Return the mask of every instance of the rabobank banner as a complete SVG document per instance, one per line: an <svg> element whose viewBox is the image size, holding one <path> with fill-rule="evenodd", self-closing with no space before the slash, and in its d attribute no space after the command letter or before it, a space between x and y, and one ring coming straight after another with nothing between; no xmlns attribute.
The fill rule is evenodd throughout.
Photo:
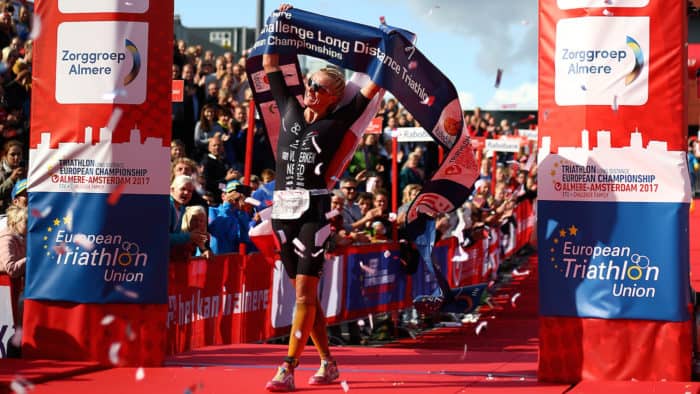
<svg viewBox="0 0 700 394"><path fill-rule="evenodd" d="M416 38L412 33L383 24L376 28L316 14L294 8L286 12L274 12L263 27L246 64L256 103L274 144L279 127L279 118L261 63L262 53L280 53L280 67L284 73L286 82L294 94L301 95L305 89L296 56L301 54L320 58L338 66L366 74L381 87L391 92L420 123L434 140L446 149L445 160L430 180L425 183L421 194L417 197L408 213L408 227L420 227L425 223L418 223L419 212L450 212L464 202L478 173L469 137L464 125L462 109L454 86L416 47ZM356 144L341 145L340 157L352 153ZM337 173L328 175L338 177L342 171L342 165Z"/></svg>
<svg viewBox="0 0 700 394"><path fill-rule="evenodd" d="M598 147L591 150L580 148L560 148L557 154L542 154L539 165L538 228L540 310L543 316L570 316L615 319L630 319L684 321L688 320L689 284L689 252L688 235L689 181L684 152L667 151L665 144L653 143L642 149L641 136L633 134L633 145L625 148ZM598 141L610 139L599 134Z"/></svg>
<svg viewBox="0 0 700 394"><path fill-rule="evenodd" d="M138 303L163 304L167 302L169 141L170 107L170 65L172 61L172 19L173 5L171 1L135 0L128 2L112 0L88 1L36 1L36 14L41 23L41 32L35 43L29 171L29 223L26 297L31 299L97 303Z"/></svg>

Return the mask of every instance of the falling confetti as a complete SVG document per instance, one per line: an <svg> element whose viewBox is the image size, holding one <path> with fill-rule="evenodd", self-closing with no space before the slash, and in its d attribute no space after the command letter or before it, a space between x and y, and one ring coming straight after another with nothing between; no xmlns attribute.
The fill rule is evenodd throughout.
<svg viewBox="0 0 700 394"><path fill-rule="evenodd" d="M300 330L297 330L294 334L294 336L298 339L300 339L302 336L302 334Z"/></svg>
<svg viewBox="0 0 700 394"><path fill-rule="evenodd" d="M107 129L111 131L117 130L116 129L116 128L120 120L123 113L123 110L118 107L113 110L113 111L108 121L107 125Z"/></svg>
<svg viewBox="0 0 700 394"><path fill-rule="evenodd" d="M110 345L109 353L108 354L110 362L114 365L118 365L119 363L119 352L121 347L121 343L119 342L115 342Z"/></svg>
<svg viewBox="0 0 700 394"><path fill-rule="evenodd" d="M302 252L303 252L306 250L306 246L297 238L295 237L293 240L293 244Z"/></svg>
<svg viewBox="0 0 700 394"><path fill-rule="evenodd" d="M587 89L585 85L581 85L581 89L584 91L588 90Z"/></svg>
<svg viewBox="0 0 700 394"><path fill-rule="evenodd" d="M42 210L39 210L35 208L32 208L31 213L32 217L39 218L44 218L48 216L51 213L52 209L49 205Z"/></svg>
<svg viewBox="0 0 700 394"><path fill-rule="evenodd" d="M499 88L500 86L503 73L503 69L499 68L498 68L495 82L494 86L495 88Z"/></svg>
<svg viewBox="0 0 700 394"><path fill-rule="evenodd" d="M361 328L365 326L365 324L364 320L360 319L362 320L358 320L357 323L358 327L362 327Z"/></svg>
<svg viewBox="0 0 700 394"><path fill-rule="evenodd" d="M110 314L108 314L103 317L100 323L101 325L105 326L110 324L115 320L115 316Z"/></svg>
<svg viewBox="0 0 700 394"><path fill-rule="evenodd" d="M13 393L20 394L24 394L34 389L34 385L30 381L19 375L16 375L14 380L11 382L10 387Z"/></svg>
<svg viewBox="0 0 700 394"><path fill-rule="evenodd" d="M31 40L36 40L39 36L41 32L42 24L41 19L35 14L34 13L32 20L32 29L30 33L29 38Z"/></svg>
<svg viewBox="0 0 700 394"><path fill-rule="evenodd" d="M392 251L386 250L383 255L384 255L385 258L389 258L391 256L391 252Z"/></svg>
<svg viewBox="0 0 700 394"><path fill-rule="evenodd" d="M75 243L84 249L88 251L92 251L94 248L94 242L90 241L86 235L81 233L75 235L74 240Z"/></svg>
<svg viewBox="0 0 700 394"><path fill-rule="evenodd" d="M135 373L135 377L136 381L140 381L144 379L145 375L145 372L143 367L138 367Z"/></svg>
<svg viewBox="0 0 700 394"><path fill-rule="evenodd" d="M487 375L486 380L494 380L494 378L492 374L490 373L488 374Z"/></svg>
<svg viewBox="0 0 700 394"><path fill-rule="evenodd" d="M514 270L513 268L512 275L514 276L518 276L516 277L522 276L526 276L530 274L530 270L526 270L522 272L518 271L516 267Z"/></svg>
<svg viewBox="0 0 700 394"><path fill-rule="evenodd" d="M139 298L139 296L137 292L130 290L126 289L120 285L115 285L115 290L123 294L129 298L135 299Z"/></svg>
<svg viewBox="0 0 700 394"><path fill-rule="evenodd" d="M410 61L408 66L409 70L413 70L417 68L417 61L413 60L411 61Z"/></svg>
<svg viewBox="0 0 700 394"><path fill-rule="evenodd" d="M16 347L20 347L23 333L23 331L22 327L17 327L13 335L10 340L11 344Z"/></svg>
<svg viewBox="0 0 700 394"><path fill-rule="evenodd" d="M340 215L340 213L337 209L333 209L325 214L326 218L327 219L329 220L339 215Z"/></svg>
<svg viewBox="0 0 700 394"><path fill-rule="evenodd" d="M250 205L257 207L261 205L261 202L258 200L254 198L250 197L246 197L244 200L244 202Z"/></svg>
<svg viewBox="0 0 700 394"><path fill-rule="evenodd" d="M113 206L117 204L126 186L126 184L118 184L110 194L107 200L108 205L109 205Z"/></svg>
<svg viewBox="0 0 700 394"><path fill-rule="evenodd" d="M516 301L520 296L521 295L519 292L515 294L511 297L511 303L512 307L516 307Z"/></svg>
<svg viewBox="0 0 700 394"><path fill-rule="evenodd" d="M460 360L464 360L466 359L467 349L467 344L464 345L464 350L462 355L460 359Z"/></svg>
<svg viewBox="0 0 700 394"><path fill-rule="evenodd" d="M612 109L613 111L617 111L618 109L618 96L616 95L615 94L613 98Z"/></svg>
<svg viewBox="0 0 700 394"><path fill-rule="evenodd" d="M481 321L477 326L475 329L475 331L476 335L480 335L481 331L487 327L488 323L487 321Z"/></svg>
<svg viewBox="0 0 700 394"><path fill-rule="evenodd" d="M392 222L396 221L397 217L397 214L393 212L390 212L388 215L388 219L391 223Z"/></svg>
<svg viewBox="0 0 700 394"><path fill-rule="evenodd" d="M602 11L603 15L607 16L611 16L614 15L612 12L606 9L605 9Z"/></svg>
<svg viewBox="0 0 700 394"><path fill-rule="evenodd" d="M384 16L380 16L379 19L380 23L383 25L387 24L386 23L386 18Z"/></svg>
<svg viewBox="0 0 700 394"><path fill-rule="evenodd" d="M136 335L135 331L131 328L131 324L129 323L127 323L125 330L125 334L127 339L132 342L136 339Z"/></svg>
<svg viewBox="0 0 700 394"><path fill-rule="evenodd" d="M369 274L375 274L376 272L376 270L372 268L365 265L363 264L365 263L361 262L359 264L361 269L368 273Z"/></svg>
<svg viewBox="0 0 700 394"><path fill-rule="evenodd" d="M347 393L348 392L350 388L349 389L349 384L345 380L341 382L341 386L344 391L345 392Z"/></svg>

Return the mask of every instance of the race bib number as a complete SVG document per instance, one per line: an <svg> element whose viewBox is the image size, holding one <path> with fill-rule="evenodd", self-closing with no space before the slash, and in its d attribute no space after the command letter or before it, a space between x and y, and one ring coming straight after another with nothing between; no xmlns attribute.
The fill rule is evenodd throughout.
<svg viewBox="0 0 700 394"><path fill-rule="evenodd" d="M310 202L310 196L308 190L275 190L273 194L272 219L281 219L285 220L294 219L299 219L304 212L309 208Z"/></svg>

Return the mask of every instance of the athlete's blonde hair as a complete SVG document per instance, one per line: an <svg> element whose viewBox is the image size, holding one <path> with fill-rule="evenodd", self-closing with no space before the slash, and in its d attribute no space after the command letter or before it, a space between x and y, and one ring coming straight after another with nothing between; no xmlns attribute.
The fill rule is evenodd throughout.
<svg viewBox="0 0 700 394"><path fill-rule="evenodd" d="M342 72L338 68L330 66L327 66L317 71L324 73L331 81L330 86L327 87L330 91L329 93L335 96L342 96L344 91L345 85L345 78Z"/></svg>

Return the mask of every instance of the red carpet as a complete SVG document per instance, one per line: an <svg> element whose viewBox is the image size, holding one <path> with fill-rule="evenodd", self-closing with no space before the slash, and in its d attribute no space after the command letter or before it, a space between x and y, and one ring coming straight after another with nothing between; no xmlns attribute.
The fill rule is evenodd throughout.
<svg viewBox="0 0 700 394"><path fill-rule="evenodd" d="M380 347L334 347L333 352L340 364L341 376L339 383L326 387L308 386L307 381L317 368L318 360L313 347L307 347L296 373L297 391L319 393L357 392L362 393L493 393L599 393L610 392L635 394L650 393L700 393L700 383L678 382L583 382L572 387L568 385L539 383L536 378L538 336L536 255L517 271L510 282L498 289L489 306L480 308L478 319L461 327L435 329L413 339L405 339ZM24 375L36 384L31 393L158 393L162 392L185 393L264 393L263 387L285 354L286 347L281 345L243 344L203 348L169 358L163 368L117 368L96 372L75 371L73 376L47 381L47 376Z"/></svg>

